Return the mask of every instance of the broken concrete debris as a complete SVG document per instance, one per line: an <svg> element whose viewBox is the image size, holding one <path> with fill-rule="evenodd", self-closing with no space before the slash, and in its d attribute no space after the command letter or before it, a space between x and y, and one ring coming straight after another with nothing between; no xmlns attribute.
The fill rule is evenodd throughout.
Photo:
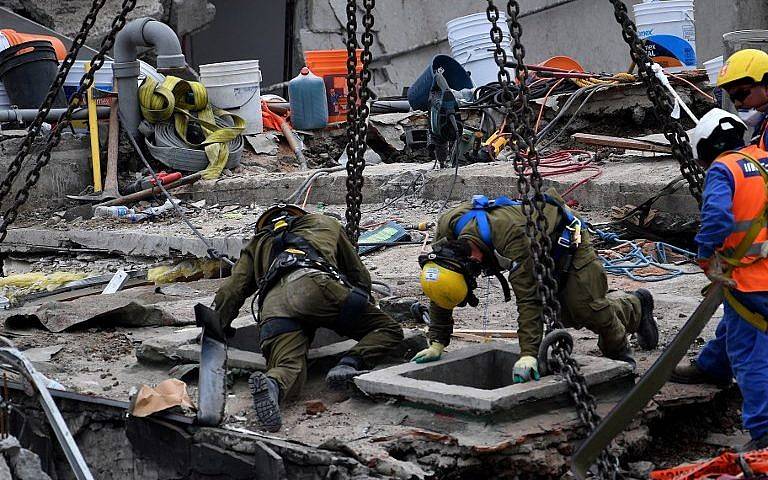
<svg viewBox="0 0 768 480"><path fill-rule="evenodd" d="M505 303L502 284L491 276L474 290L481 309L456 308L442 359L420 364L409 361L436 341L418 258L430 252L444 212L476 195L513 197L528 182L563 194L562 208L590 225L590 238L608 275L608 289L630 292L647 287L654 297L660 347L645 351L643 333L627 336L638 368L602 356L596 334L568 327L574 342L572 357L601 416L611 409L655 361L697 304L707 280L694 263L699 217L694 180L674 180L686 165L658 103L647 97L649 74L608 73L595 59L558 56L536 64L527 56L527 89L483 82L483 74L496 81L498 68L485 43L473 43L491 28L486 12L459 5L449 15L475 13L443 28L443 12L422 27L440 26L433 42L379 55L406 22L388 17L398 9L374 10L375 29L362 35L373 38L374 63L360 64L362 81L376 96L348 95L346 48L327 44L347 24L338 2L293 2L275 18L301 19L286 37L284 69L250 58L199 65L199 44L192 35L214 18L211 2L139 1L122 32L110 33L109 4L97 16L88 44L115 33L114 59L96 73L95 88L81 92L87 122L74 123L59 139L28 129L55 75L54 69L33 109L16 109L12 84L2 75L3 53L0 40L0 119L13 118L0 133L0 159L14 187L0 197L26 198L25 182L13 181L16 155L28 139L34 157L58 142L20 214L4 212L0 238L2 336L14 339L25 360L39 369L94 478L399 478L552 478L567 475L570 460L588 432L572 404L571 381L558 374L515 384L524 333L515 303ZM611 449L632 479L744 443L736 388L720 390L699 385L667 385L631 422ZM71 475L46 410L22 394L17 371L10 370L0 387L0 478L60 478ZM195 423L194 405L201 396L201 330L192 311L197 303L232 314L214 332L228 353L218 378L226 389L223 421L210 428ZM299 213L264 217L271 205L285 202L330 221L349 254L280 237L286 248L253 252L254 239L289 232L302 221ZM17 0L6 3L16 12L70 36L77 35L88 1L53 7ZM705 73L688 66L665 77L693 117L700 117L716 103ZM348 289L363 266L360 306L397 321L367 332L352 300L335 297L337 279ZM274 286L264 279L283 261L289 268L271 280L287 283L285 303L298 314L266 315L261 304ZM299 339L291 368L302 373L289 385L277 374L288 334ZM0 26L43 31L23 18L0 12ZM369 356L378 345L386 329L402 329L402 339ZM524 160L520 149L535 136L537 160ZM513 50L505 19L500 21L502 48ZM263 420L279 410L280 431L274 433ZM315 262L308 273L291 270L304 256ZM411 84L407 95L387 98L395 84ZM97 133L96 118L112 112L110 126ZM322 227L300 234L322 243ZM714 322L706 327L697 346L715 335ZM149 51L137 77L136 51ZM336 307L339 312L312 323L307 320ZM36 176L28 158L19 174ZM501 255L497 262L514 272L514 263ZM266 94L287 86L287 99ZM17 37L1 29L11 48ZM287 81L271 89L265 78ZM237 302L220 294L235 288ZM237 8L218 1L219 13ZM311 306L298 305L319 292ZM555 13L572 6L546 6ZM621 43L618 26L611 42ZM673 424L677 439L664 432ZM535 170L520 161L538 161ZM684 116L680 131L692 126Z"/></svg>

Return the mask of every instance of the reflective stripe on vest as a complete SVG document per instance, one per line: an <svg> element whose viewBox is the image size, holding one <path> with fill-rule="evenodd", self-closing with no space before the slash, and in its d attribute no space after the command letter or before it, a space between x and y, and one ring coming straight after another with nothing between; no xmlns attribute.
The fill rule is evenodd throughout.
<svg viewBox="0 0 768 480"><path fill-rule="evenodd" d="M734 228L718 251L725 256L729 256L745 237L753 220L763 218L768 200L765 182L758 167L737 152L723 155L715 160L728 168L732 175L734 183L733 206ZM736 283L736 289L743 292L765 291L768 284L768 261L762 261L760 254L764 251L763 244L768 241L768 229L763 225L744 257L738 260L743 265L733 269L732 278ZM740 151L755 159L765 166L768 166L768 153L753 144Z"/></svg>

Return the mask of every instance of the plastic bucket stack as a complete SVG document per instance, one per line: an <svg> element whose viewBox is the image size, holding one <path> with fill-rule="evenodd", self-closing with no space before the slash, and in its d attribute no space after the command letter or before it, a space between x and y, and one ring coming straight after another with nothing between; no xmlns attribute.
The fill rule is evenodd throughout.
<svg viewBox="0 0 768 480"><path fill-rule="evenodd" d="M21 108L39 108L45 99L58 71L58 65L55 50L49 41L32 41L9 47L0 53L0 79L4 85L11 104L15 105ZM65 105L64 95L60 90L53 106L60 107Z"/></svg>
<svg viewBox="0 0 768 480"><path fill-rule="evenodd" d="M347 83L347 50L316 50L304 52L305 62L313 74L323 78L325 85L328 109L328 123L346 122L348 112L347 101L348 88ZM356 71L360 72L362 68L360 57L362 50L358 49L356 53Z"/></svg>
<svg viewBox="0 0 768 480"><path fill-rule="evenodd" d="M495 61L493 51L496 47L491 39L490 32L492 25L485 13L477 13L454 19L446 23L449 44L450 44L453 58L461 65L470 72L474 86L481 86L498 80L499 69ZM507 52L511 52L511 37L505 14L499 11L499 18L497 25L502 31L503 35L502 46Z"/></svg>
<svg viewBox="0 0 768 480"><path fill-rule="evenodd" d="M200 81L206 88L211 104L245 119L247 124L245 134L255 134L263 132L263 123L261 105L260 85L262 78L258 60L237 61L200 65Z"/></svg>
<svg viewBox="0 0 768 480"><path fill-rule="evenodd" d="M706 71L709 81L710 85L716 85L719 73L723 65L724 56L720 56L707 61L703 62L703 65Z"/></svg>
<svg viewBox="0 0 768 480"><path fill-rule="evenodd" d="M66 57L67 51L62 41L53 36L37 34L30 34L18 32L12 29L2 29L0 32L1 39L0 40L0 50L12 46L27 42L39 40L47 41L51 43L55 51L58 60L62 60Z"/></svg>
<svg viewBox="0 0 768 480"><path fill-rule="evenodd" d="M72 66L65 80L63 87L67 99L70 99L77 90L81 79L85 72L85 67L86 61L76 60ZM95 74L93 86L100 90L111 92L113 87L113 74L111 61L105 61L103 65Z"/></svg>
<svg viewBox="0 0 768 480"><path fill-rule="evenodd" d="M645 3L634 5L633 7L638 33L641 39L645 39L649 56L666 70L673 73L687 70L696 69L697 62L695 44L694 7L694 0L680 0L650 1L646 0Z"/></svg>

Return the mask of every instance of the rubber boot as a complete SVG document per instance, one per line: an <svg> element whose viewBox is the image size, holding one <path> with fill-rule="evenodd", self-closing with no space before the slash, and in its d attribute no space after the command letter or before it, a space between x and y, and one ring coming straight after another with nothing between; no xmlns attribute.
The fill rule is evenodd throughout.
<svg viewBox="0 0 768 480"><path fill-rule="evenodd" d="M633 353L631 347L627 344L624 349L614 353L605 355L606 357L614 360L621 361L625 362L631 365L633 371L636 370L637 363L633 357Z"/></svg>
<svg viewBox="0 0 768 480"><path fill-rule="evenodd" d="M328 387L332 390L343 390L348 384L351 379L368 371L363 369L363 360L355 356L345 356L340 360L338 364L331 369L326 376L326 380Z"/></svg>
<svg viewBox="0 0 768 480"><path fill-rule="evenodd" d="M731 383L730 379L728 380L719 379L712 376L700 369L694 360L688 361L690 362L678 364L673 371L669 380L674 383L685 384L709 384L721 387L726 387Z"/></svg>
<svg viewBox="0 0 768 480"><path fill-rule="evenodd" d="M249 384L254 404L254 408L258 419L263 429L270 432L277 432L282 427L282 421L279 406L279 396L280 388L276 381L261 372L254 372L249 379Z"/></svg>
<svg viewBox="0 0 768 480"><path fill-rule="evenodd" d="M768 448L768 432L760 437L752 440L741 447L737 451L740 453L744 453Z"/></svg>
<svg viewBox="0 0 768 480"><path fill-rule="evenodd" d="M639 346L644 350L650 350L654 349L658 346L659 336L657 324L653 316L654 302L651 292L645 289L639 289L632 293L640 300L641 308L641 319L636 334Z"/></svg>

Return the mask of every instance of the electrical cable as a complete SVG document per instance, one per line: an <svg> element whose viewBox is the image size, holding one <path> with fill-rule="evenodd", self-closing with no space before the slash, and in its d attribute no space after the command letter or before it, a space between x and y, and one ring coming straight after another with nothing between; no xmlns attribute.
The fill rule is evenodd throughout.
<svg viewBox="0 0 768 480"><path fill-rule="evenodd" d="M156 185L160 189L167 199L173 206L175 211L184 222L200 240L205 246L208 254L213 258L224 262L233 267L235 263L224 254L220 254L188 219L177 203L169 193L146 158L135 138L129 133L127 135L134 149L148 170ZM125 125L127 124L121 112L117 111L121 122Z"/></svg>
<svg viewBox="0 0 768 480"><path fill-rule="evenodd" d="M416 182L419 178L419 176L414 176L414 178L408 186L399 194L394 198L387 202L383 205L379 207L361 212L361 213L366 214L374 213L382 210L390 206L405 196L411 188L415 188L413 192L415 194L425 186L426 182L426 177L423 172L419 172L422 182L421 187L415 189Z"/></svg>

